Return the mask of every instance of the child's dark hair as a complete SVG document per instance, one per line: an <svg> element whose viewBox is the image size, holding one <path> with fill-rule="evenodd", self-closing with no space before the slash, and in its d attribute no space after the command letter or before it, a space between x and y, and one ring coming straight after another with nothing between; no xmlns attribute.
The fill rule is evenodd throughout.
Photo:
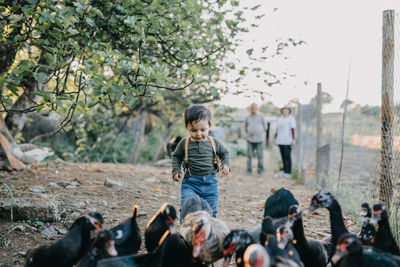
<svg viewBox="0 0 400 267"><path fill-rule="evenodd" d="M208 122L211 126L211 113L209 109L204 106L200 105L192 105L185 110L184 114L185 122L185 126L198 122L203 119L208 120Z"/></svg>

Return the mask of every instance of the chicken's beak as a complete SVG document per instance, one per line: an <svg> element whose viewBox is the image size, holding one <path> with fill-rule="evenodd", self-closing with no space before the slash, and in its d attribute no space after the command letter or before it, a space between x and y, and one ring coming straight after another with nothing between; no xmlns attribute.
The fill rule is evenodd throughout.
<svg viewBox="0 0 400 267"><path fill-rule="evenodd" d="M309 208L308 211L311 212L317 210L319 207L319 205L317 205L313 203L312 203ZM306 213L307 209L306 211L303 212Z"/></svg>
<svg viewBox="0 0 400 267"><path fill-rule="evenodd" d="M201 246L195 246L193 248L192 255L195 259L196 258L200 255L201 250Z"/></svg>
<svg viewBox="0 0 400 267"><path fill-rule="evenodd" d="M223 267L229 267L229 265L231 258L229 257L225 257L223 263Z"/></svg>
<svg viewBox="0 0 400 267"><path fill-rule="evenodd" d="M309 209L307 209L303 211L303 215L306 215L307 216L311 214L311 210Z"/></svg>
<svg viewBox="0 0 400 267"><path fill-rule="evenodd" d="M360 213L360 216L365 217L367 215L367 211L366 210L362 210Z"/></svg>
<svg viewBox="0 0 400 267"><path fill-rule="evenodd" d="M112 256L117 256L118 254L118 253L115 247L115 242L113 241L114 242L110 242L110 244L107 248L107 252L109 256L114 257Z"/></svg>
<svg viewBox="0 0 400 267"><path fill-rule="evenodd" d="M174 224L170 224L169 227L170 234L175 234L176 232Z"/></svg>
<svg viewBox="0 0 400 267"><path fill-rule="evenodd" d="M332 256L331 260L333 264L337 264L343 257L344 255L344 253L339 250L336 250L335 254Z"/></svg>

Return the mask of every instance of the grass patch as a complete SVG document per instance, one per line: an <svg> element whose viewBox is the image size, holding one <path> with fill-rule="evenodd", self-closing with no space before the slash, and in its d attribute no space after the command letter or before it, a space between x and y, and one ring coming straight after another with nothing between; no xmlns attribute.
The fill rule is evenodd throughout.
<svg viewBox="0 0 400 267"><path fill-rule="evenodd" d="M11 207L10 212L11 224L13 221L13 215L14 199L13 194L11 189L6 183L2 182L0 182L0 190L4 188L9 192L11 200Z"/></svg>

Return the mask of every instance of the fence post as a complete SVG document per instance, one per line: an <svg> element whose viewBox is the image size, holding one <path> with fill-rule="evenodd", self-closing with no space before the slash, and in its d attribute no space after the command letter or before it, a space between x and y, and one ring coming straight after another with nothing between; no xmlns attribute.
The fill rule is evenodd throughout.
<svg viewBox="0 0 400 267"><path fill-rule="evenodd" d="M301 105L298 101L297 119L296 128L297 146L296 144L297 160L297 164L299 173L302 174L302 143L303 145L302 136L302 121L301 123L302 117L302 112L301 108L303 107Z"/></svg>
<svg viewBox="0 0 400 267"><path fill-rule="evenodd" d="M316 123L316 134L317 138L316 149L316 171L317 181L318 187L322 189L324 186L324 182L322 179L321 164L320 160L319 149L321 146L322 122L321 124L322 112L322 85L319 81L319 83L317 83L317 95L316 118L317 122Z"/></svg>
<svg viewBox="0 0 400 267"><path fill-rule="evenodd" d="M394 109L393 98L394 90L393 92L394 82L394 57L395 49L394 30L395 10L385 10L383 13L383 28L382 51L382 77L381 100L381 153L379 179L379 200L384 202L389 208L393 191L392 179L393 161L392 163L393 155L393 115Z"/></svg>

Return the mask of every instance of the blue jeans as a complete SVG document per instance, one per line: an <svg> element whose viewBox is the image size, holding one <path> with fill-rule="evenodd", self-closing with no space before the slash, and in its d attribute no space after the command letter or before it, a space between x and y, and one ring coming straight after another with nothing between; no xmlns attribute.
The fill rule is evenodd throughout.
<svg viewBox="0 0 400 267"><path fill-rule="evenodd" d="M187 173L182 181L181 190L181 198L180 207L182 207L183 203L192 196L197 195L202 198L209 203L213 211L213 217L216 217L218 204L219 192L219 187L216 173L202 176L196 175L188 175ZM180 220L182 221L182 217Z"/></svg>
<svg viewBox="0 0 400 267"><path fill-rule="evenodd" d="M258 164L258 173L263 173L264 171L264 162L263 155L264 143L262 142L254 143L250 142L246 142L248 143L247 150L247 158L248 156L247 165L247 172L250 173L252 172L252 161L254 150L257 150Z"/></svg>

